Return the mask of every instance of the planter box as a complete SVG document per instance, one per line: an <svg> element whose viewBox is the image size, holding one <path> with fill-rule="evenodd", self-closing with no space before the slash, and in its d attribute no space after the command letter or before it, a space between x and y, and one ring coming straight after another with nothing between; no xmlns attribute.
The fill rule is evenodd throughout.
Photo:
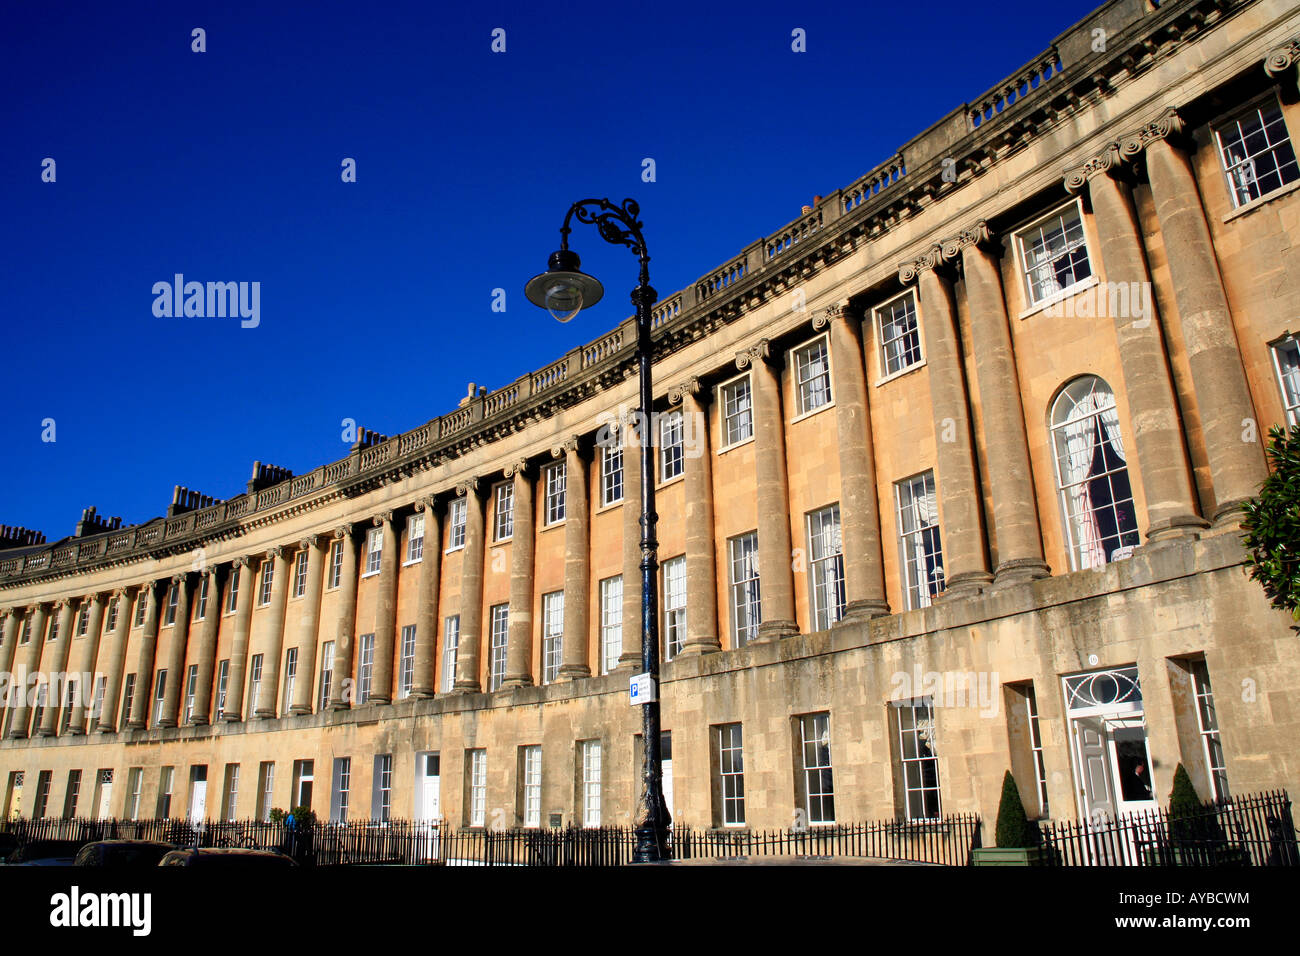
<svg viewBox="0 0 1300 956"><path fill-rule="evenodd" d="M1033 848L977 848L972 851L972 866L1048 866L1048 851L1040 846Z"/></svg>

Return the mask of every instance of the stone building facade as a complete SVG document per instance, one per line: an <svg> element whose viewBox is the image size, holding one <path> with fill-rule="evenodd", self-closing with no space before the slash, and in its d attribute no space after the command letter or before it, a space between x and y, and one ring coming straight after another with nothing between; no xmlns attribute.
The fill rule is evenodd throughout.
<svg viewBox="0 0 1300 956"><path fill-rule="evenodd" d="M222 502L180 489L166 517L126 529L85 513L74 537L53 542L9 528L0 555L0 669L48 690L10 695L0 747L5 815L250 817L304 802L331 819L440 818L465 826L629 823L636 800L640 721L626 688L639 663L638 455L621 452L653 439L659 482L663 721L673 817L684 825L773 827L974 811L994 817L1004 769L1013 770L1030 811L1065 818L1136 810L1166 800L1179 762L1205 797L1300 785L1300 657L1293 632L1244 572L1239 509L1266 475L1265 432L1300 415L1300 192L1293 138L1300 133L1300 13L1287 0L1114 0L1068 31L1028 66L902 146L893 158L655 307L655 415L637 419L631 321L540 370L392 439L365 433L348 457L301 476L258 464L246 493Z"/></svg>

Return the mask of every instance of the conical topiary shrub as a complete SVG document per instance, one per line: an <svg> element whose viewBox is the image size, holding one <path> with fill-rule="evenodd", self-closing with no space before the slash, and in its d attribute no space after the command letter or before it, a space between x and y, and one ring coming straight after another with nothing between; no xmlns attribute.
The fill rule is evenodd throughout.
<svg viewBox="0 0 1300 956"><path fill-rule="evenodd" d="M995 845L999 848L1024 848L1037 846L1039 842L1039 828L1028 821L1014 776L1008 770L1004 776L996 824Z"/></svg>

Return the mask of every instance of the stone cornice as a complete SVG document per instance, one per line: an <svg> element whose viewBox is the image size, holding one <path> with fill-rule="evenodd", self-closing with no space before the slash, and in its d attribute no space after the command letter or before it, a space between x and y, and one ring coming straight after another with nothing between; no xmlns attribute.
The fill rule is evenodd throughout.
<svg viewBox="0 0 1300 956"><path fill-rule="evenodd" d="M1171 107L1165 109L1157 118L1139 128L1105 145L1101 151L1080 165L1067 170L1064 175L1065 188L1072 194L1078 194L1092 177L1119 169L1136 158L1153 142L1180 136L1184 129L1184 121L1176 109Z"/></svg>
<svg viewBox="0 0 1300 956"><path fill-rule="evenodd" d="M958 190L1046 134L1070 122L1256 0L1185 0L1148 11L1139 5L1107 5L1077 23L1042 54L985 93L941 119L864 176L830 194L815 209L740 252L687 287L658 301L651 309L656 360L684 348L790 290ZM279 484L178 516L0 556L0 588L55 580L84 572L160 560L190 550L199 543L230 540L445 465L475 449L501 440L597 395L634 373L635 322L628 318L615 329L545 367L409 431ZM1111 39L1105 51L1089 53L1093 28L1103 16ZM926 266L924 256L899 270L912 278Z"/></svg>

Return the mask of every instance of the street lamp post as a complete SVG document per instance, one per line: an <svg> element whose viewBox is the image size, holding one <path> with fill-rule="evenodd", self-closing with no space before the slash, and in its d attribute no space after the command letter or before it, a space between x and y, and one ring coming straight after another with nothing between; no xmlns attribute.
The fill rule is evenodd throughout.
<svg viewBox="0 0 1300 956"><path fill-rule="evenodd" d="M657 606L657 551L653 443L650 433L652 390L651 309L658 295L649 284L649 257L638 218L640 206L630 198L617 205L606 199L583 199L571 205L561 228L561 249L550 256L547 271L528 281L525 290L526 298L566 323L581 310L597 303L604 293L600 282L580 271L580 258L568 248L571 219L595 225L606 242L627 247L638 256L640 267L638 284L630 296L636 310L641 469L641 503L642 671L650 677L650 700L642 705L644 754L643 785L636 816L634 862L656 862L668 859L667 841L670 817L663 798L660 744L660 711L658 699L659 645Z"/></svg>

